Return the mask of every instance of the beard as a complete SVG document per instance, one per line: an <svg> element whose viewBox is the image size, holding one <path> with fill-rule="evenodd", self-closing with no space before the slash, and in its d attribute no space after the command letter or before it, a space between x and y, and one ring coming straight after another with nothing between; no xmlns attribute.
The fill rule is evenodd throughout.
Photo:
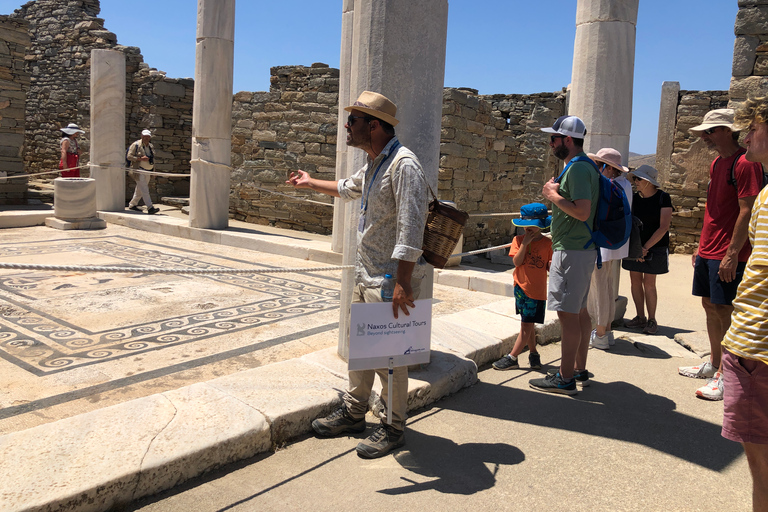
<svg viewBox="0 0 768 512"><path fill-rule="evenodd" d="M569 153L569 152L568 148L563 145L561 145L554 149L553 150L553 155L559 159L564 160L566 159Z"/></svg>

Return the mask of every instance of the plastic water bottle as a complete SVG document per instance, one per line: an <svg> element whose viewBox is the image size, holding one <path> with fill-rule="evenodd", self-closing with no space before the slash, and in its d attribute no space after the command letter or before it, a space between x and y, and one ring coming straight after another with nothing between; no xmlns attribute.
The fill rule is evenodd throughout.
<svg viewBox="0 0 768 512"><path fill-rule="evenodd" d="M395 285L395 280L391 274L385 274L384 279L381 286L381 297L383 302L391 302L393 298L393 294Z"/></svg>

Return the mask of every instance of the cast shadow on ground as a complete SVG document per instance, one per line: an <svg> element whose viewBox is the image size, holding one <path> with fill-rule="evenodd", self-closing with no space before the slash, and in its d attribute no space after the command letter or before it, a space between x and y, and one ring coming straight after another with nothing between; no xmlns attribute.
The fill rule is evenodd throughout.
<svg viewBox="0 0 768 512"><path fill-rule="evenodd" d="M408 444L404 448L394 453L395 460L406 470L433 479L425 482L418 482L401 476L406 485L378 491L383 494L396 495L432 490L448 494L470 495L494 487L496 480L496 474L500 465L514 465L525 461L525 455L516 447L502 443L468 443L459 445L449 439L429 435L410 428L407 433ZM488 468L487 464L493 464L493 472Z"/></svg>
<svg viewBox="0 0 768 512"><path fill-rule="evenodd" d="M676 403L665 397L648 393L634 385L624 382L605 383L592 381L590 386L572 398L481 382L463 392L453 400L440 402L441 407L463 413L569 431L642 445L715 471L723 470L743 453L740 446L721 437L721 426L675 411ZM537 377L538 373L525 373L515 377L527 379Z"/></svg>

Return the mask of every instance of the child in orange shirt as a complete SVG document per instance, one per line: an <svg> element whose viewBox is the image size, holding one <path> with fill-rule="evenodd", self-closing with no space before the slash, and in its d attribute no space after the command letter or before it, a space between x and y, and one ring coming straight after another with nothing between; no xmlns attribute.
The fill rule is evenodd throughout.
<svg viewBox="0 0 768 512"><path fill-rule="evenodd" d="M535 335L535 323L544 324L547 292L547 275L553 254L551 239L543 235L541 230L550 227L551 219L544 204L532 203L522 206L520 218L512 221L513 225L525 228L525 235L516 236L508 254L513 257L514 269L514 293L516 305L516 313L521 316L521 326L519 335L511 352L492 364L493 368L497 370L519 369L517 356L522 352L525 345L529 347L529 365L531 369L541 369L541 360L537 349Z"/></svg>

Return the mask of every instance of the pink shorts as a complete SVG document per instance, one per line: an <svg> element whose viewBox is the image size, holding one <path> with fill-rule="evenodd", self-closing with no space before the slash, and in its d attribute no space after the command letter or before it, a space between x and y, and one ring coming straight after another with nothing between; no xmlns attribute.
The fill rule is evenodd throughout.
<svg viewBox="0 0 768 512"><path fill-rule="evenodd" d="M768 444L768 364L757 360L741 358L725 349L722 354L724 386L724 414L722 432L723 438L742 443Z"/></svg>

